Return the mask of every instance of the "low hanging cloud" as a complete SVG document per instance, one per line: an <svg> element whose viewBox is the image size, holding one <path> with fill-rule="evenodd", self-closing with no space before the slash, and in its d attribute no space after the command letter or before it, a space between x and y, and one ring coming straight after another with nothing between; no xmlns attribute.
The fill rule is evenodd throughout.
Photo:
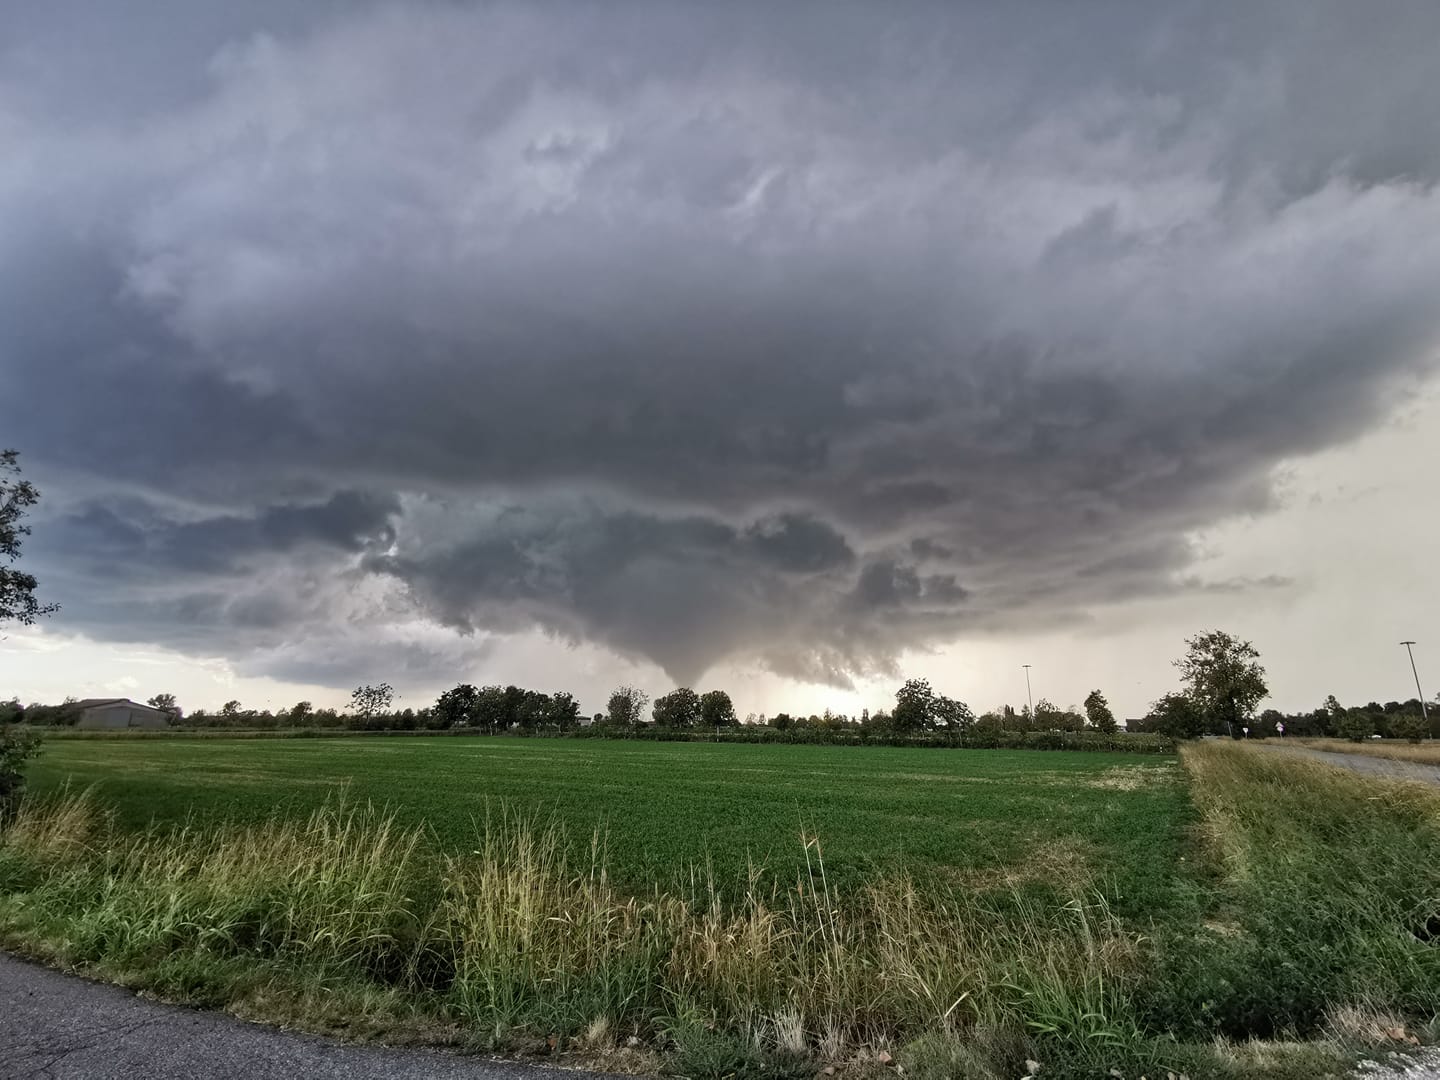
<svg viewBox="0 0 1440 1080"><path fill-rule="evenodd" d="M347 684L391 662L422 686L481 656L489 635L540 630L656 663L682 682L727 659L833 684L891 669L899 653L976 632L1060 625L1105 605L1171 593L1283 585L1195 580L1189 535L1224 518L1270 510L1275 465L1363 434L1434 369L1440 322L1440 123L1427 91L1440 11L1422 2L1375 21L1349 6L1304 3L1233 12L1114 3L1052 13L1045 27L1014 13L915 8L908 16L828 5L697 9L629 3L560 10L504 5L259 6L185 5L169 38L139 17L66 37L64 4L22 20L0 70L0 390L18 404L7 438L50 483L32 557L75 628L104 639L159 642L231 657L247 670Z"/></svg>

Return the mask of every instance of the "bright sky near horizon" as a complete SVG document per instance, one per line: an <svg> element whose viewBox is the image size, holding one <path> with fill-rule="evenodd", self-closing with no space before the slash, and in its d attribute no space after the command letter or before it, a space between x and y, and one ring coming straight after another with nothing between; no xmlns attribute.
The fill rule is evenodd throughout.
<svg viewBox="0 0 1440 1080"><path fill-rule="evenodd" d="M1413 695L1402 639L1411 637L1428 697L1440 690L1440 638L1426 639L1440 584L1432 544L1440 453L1440 124L1432 86L1440 6L1397 2L1383 20L1348 2L1024 5L329 3L152 0L125 7L61 0L0 6L0 438L44 493L22 561L61 613L0 637L0 697L176 694L184 706L342 704L356 683L388 681L416 708L458 681L572 690L594 712L614 685L726 687L742 713L881 707L911 674L981 710L1033 694L1068 706L1098 686L1127 717L1170 688L1185 636L1215 626L1256 642L1280 709Z"/></svg>

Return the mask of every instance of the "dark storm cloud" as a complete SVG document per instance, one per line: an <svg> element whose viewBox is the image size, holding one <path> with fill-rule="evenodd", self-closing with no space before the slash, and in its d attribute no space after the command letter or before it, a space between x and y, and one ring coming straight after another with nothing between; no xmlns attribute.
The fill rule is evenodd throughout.
<svg viewBox="0 0 1440 1080"><path fill-rule="evenodd" d="M389 519L400 512L399 501L392 496L376 496L342 490L320 504L283 504L264 508L252 515L213 515L189 521L170 519L159 509L140 500L88 503L51 525L52 547L79 561L89 558L102 563L109 574L123 576L148 571L212 574L244 572L250 559L289 553L302 546L313 545L349 553L387 547L395 538Z"/></svg>
<svg viewBox="0 0 1440 1080"><path fill-rule="evenodd" d="M313 666L329 675L345 668L352 683L367 674L361 661L384 651L394 655L386 667L400 677L413 653L434 653L434 643L405 642L368 630L356 634L361 624L403 623L408 613L368 587L358 564L365 554L385 551L395 538L390 519L400 511L396 498L342 490L321 503L276 504L237 514L128 496L93 496L46 520L47 556L54 564L48 582L66 597L67 620L104 640L160 644L203 656L231 656L239 670L271 675ZM295 640L314 643L314 650L282 648ZM340 656L336 638L345 640Z"/></svg>
<svg viewBox="0 0 1440 1080"><path fill-rule="evenodd" d="M816 632L815 620L824 598L847 582L854 557L844 538L820 521L794 514L762 518L739 529L706 517L664 518L630 512L608 513L593 504L539 500L524 510L505 510L486 520L468 520L457 542L434 549L403 543L400 553L375 555L365 561L367 568L407 583L424 607L463 632L489 627L520 629L536 624L572 640L596 640L656 660L669 671L689 678L700 674L717 656L745 651L760 627L774 643Z"/></svg>
<svg viewBox="0 0 1440 1080"><path fill-rule="evenodd" d="M340 680L375 659L364 628L405 626L424 643L384 640L417 681L500 633L536 628L657 662L682 680L725 658L757 659L784 673L839 682L965 632L1069 623L1098 605L1171 592L1252 586L1195 581L1188 535L1227 516L1270 509L1274 465L1365 432L1432 368L1440 323L1440 118L1429 86L1440 13L1430 2L1391 6L1382 20L1346 4L1090 4L1029 13L1019 6L699 5L219 5L185 2L118 16L105 6L37 5L10 19L0 72L0 394L23 405L7 434L49 484L49 550L33 547L72 623L99 637L187 644L262 671Z"/></svg>

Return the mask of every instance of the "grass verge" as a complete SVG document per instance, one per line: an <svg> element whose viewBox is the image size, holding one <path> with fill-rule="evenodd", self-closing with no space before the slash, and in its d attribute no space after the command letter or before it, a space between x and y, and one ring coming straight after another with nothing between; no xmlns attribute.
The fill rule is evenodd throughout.
<svg viewBox="0 0 1440 1080"><path fill-rule="evenodd" d="M1201 817L1202 840L1217 878L1215 907L1206 923L1165 944L1160 953L1168 968L1146 1010L1154 1019L1181 1033L1257 1036L1322 1033L1343 1010L1356 1008L1395 1018L1390 1026L1432 1028L1440 996L1440 792L1425 785L1382 780L1308 759L1235 744L1212 743L1186 747L1183 759Z"/></svg>

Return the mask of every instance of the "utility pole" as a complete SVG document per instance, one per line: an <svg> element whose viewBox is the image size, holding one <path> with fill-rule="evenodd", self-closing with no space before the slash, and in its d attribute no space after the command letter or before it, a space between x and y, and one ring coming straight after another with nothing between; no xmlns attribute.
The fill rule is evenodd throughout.
<svg viewBox="0 0 1440 1080"><path fill-rule="evenodd" d="M1030 720L1033 724L1034 718L1034 713L1033 696L1031 691L1030 672L1031 664L1023 664L1022 666L1025 670L1027 689L1027 699L1029 703L1030 715Z"/></svg>
<svg viewBox="0 0 1440 1080"><path fill-rule="evenodd" d="M1412 673L1414 677L1421 706L1422 716L1427 726L1428 733L1428 712L1423 692L1418 677L1418 673L1413 656L1413 645L1417 643L1412 640L1408 640L1400 643L1406 647L1412 668Z"/></svg>

